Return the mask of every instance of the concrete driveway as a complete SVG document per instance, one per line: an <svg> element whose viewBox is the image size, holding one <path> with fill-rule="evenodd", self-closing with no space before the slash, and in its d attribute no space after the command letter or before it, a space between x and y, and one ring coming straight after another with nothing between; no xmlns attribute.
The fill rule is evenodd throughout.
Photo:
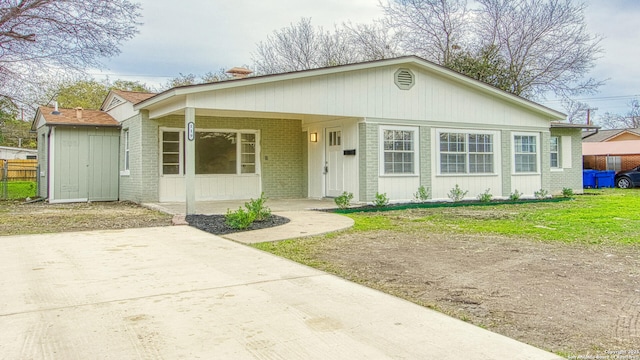
<svg viewBox="0 0 640 360"><path fill-rule="evenodd" d="M24 236L0 237L0 359L386 359L559 359L554 355L399 299L186 226Z"/></svg>

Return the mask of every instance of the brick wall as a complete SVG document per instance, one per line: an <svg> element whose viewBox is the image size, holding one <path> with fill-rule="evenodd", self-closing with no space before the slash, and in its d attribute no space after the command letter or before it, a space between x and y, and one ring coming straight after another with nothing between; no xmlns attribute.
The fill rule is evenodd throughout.
<svg viewBox="0 0 640 360"><path fill-rule="evenodd" d="M206 117L196 116L196 129L215 129L260 130L262 188L265 196L273 198L298 198L307 196L306 171L302 150L304 138L301 132L301 120L279 119ZM157 178L159 173L158 142L159 127L184 129L184 116L169 116L156 120L143 120L143 124L147 124L144 128L145 153L142 158L143 174L144 201L158 201L156 200L146 200L158 195L158 183Z"/></svg>
<svg viewBox="0 0 640 360"><path fill-rule="evenodd" d="M576 193L580 193L583 191L582 176L582 147L581 130L577 129L551 129L551 136L571 136L571 161L572 167L559 170L550 170L549 183L548 189L552 195L561 193L563 188L571 188ZM549 141L547 137L547 152L543 153L547 155L547 168L549 168L550 159L548 155ZM560 150L562 153L562 147L566 145L560 140Z"/></svg>
<svg viewBox="0 0 640 360"><path fill-rule="evenodd" d="M607 170L607 156L603 155L599 156L592 155L588 156L583 156L583 165L585 169ZM621 160L621 170L627 170L635 167L640 165L640 154L635 154L633 155L624 155L620 156Z"/></svg>
<svg viewBox="0 0 640 360"><path fill-rule="evenodd" d="M357 201L365 202L372 201L378 191L378 178L379 174L378 163L378 158L379 150L378 145L379 141L378 124L363 123L359 123L359 147L358 151L359 155L359 189L360 199Z"/></svg>

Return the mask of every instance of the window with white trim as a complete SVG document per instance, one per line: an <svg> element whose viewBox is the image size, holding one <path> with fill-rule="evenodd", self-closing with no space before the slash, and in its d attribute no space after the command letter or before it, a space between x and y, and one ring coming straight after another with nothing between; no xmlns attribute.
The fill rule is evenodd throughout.
<svg viewBox="0 0 640 360"><path fill-rule="evenodd" d="M381 175L415 175L417 172L417 152L416 148L417 142L417 128L394 127L381 128L382 158Z"/></svg>
<svg viewBox="0 0 640 360"><path fill-rule="evenodd" d="M556 168L556 169L561 167L560 164L560 140L558 136L551 136L550 139L550 167L552 168Z"/></svg>
<svg viewBox="0 0 640 360"><path fill-rule="evenodd" d="M516 173L536 173L538 168L537 161L538 157L537 156L537 135L514 135L514 169Z"/></svg>
<svg viewBox="0 0 640 360"><path fill-rule="evenodd" d="M127 173L130 169L130 152L129 145L130 147L129 140L129 131L130 130L127 129L123 130L124 153L124 166L123 170Z"/></svg>
<svg viewBox="0 0 640 360"><path fill-rule="evenodd" d="M440 174L494 174L494 152L493 148L494 136L491 134L483 133L442 132L439 134Z"/></svg>
<svg viewBox="0 0 640 360"><path fill-rule="evenodd" d="M183 166L182 155L184 152L182 143L183 135L182 137L183 131L162 131L162 175L179 175L184 173L182 168Z"/></svg>
<svg viewBox="0 0 640 360"><path fill-rule="evenodd" d="M258 135L257 131L245 130L241 131L229 130L196 130L195 137L195 175L240 174L255 174L258 168L257 164L258 154L257 141ZM162 174L167 175L177 175L184 174L184 130L167 130L162 132Z"/></svg>

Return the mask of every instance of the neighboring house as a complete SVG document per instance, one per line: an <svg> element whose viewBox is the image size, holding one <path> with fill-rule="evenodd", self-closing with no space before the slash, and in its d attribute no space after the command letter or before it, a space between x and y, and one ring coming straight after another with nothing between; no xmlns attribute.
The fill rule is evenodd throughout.
<svg viewBox="0 0 640 360"><path fill-rule="evenodd" d="M613 170L618 171L632 169L640 164L640 129L618 129L614 130L603 130L588 132L584 132L582 142L583 164L584 168L588 169L605 170Z"/></svg>
<svg viewBox="0 0 640 360"><path fill-rule="evenodd" d="M565 119L564 114L498 89L414 56L175 88L156 95L111 91L101 108L120 124L119 199L140 202L187 202L187 213L194 212L194 201L257 198L262 192L270 198L313 198L334 197L346 192L353 193L355 202L371 202L378 193L385 193L393 201L410 201L420 185L430 189L432 199L447 199L448 192L457 184L473 198L487 190L494 196L505 198L517 190L529 197L541 188L557 194L565 187L582 192L581 126L553 123Z"/></svg>
<svg viewBox="0 0 640 360"><path fill-rule="evenodd" d="M29 149L21 148L10 147L0 146L0 159L7 160L21 159L25 160L27 159L31 160L33 159L37 159L37 150L33 149Z"/></svg>
<svg viewBox="0 0 640 360"><path fill-rule="evenodd" d="M40 177L39 195L53 203L61 202L104 201L118 200L119 160L118 152L120 144L120 123L103 111L76 109L57 109L46 107L39 107L32 124L32 130L38 133L38 154Z"/></svg>

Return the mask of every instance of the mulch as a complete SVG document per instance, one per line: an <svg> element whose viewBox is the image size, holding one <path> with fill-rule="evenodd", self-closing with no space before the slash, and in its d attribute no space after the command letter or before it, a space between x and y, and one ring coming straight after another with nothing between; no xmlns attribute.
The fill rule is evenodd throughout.
<svg viewBox="0 0 640 360"><path fill-rule="evenodd" d="M235 229L230 227L226 224L224 215L187 215L186 220L189 225L203 231L218 235L222 235L239 232L263 229L283 225L291 221L287 218L276 215L271 215L268 219L261 221L254 221L251 226L245 229Z"/></svg>

